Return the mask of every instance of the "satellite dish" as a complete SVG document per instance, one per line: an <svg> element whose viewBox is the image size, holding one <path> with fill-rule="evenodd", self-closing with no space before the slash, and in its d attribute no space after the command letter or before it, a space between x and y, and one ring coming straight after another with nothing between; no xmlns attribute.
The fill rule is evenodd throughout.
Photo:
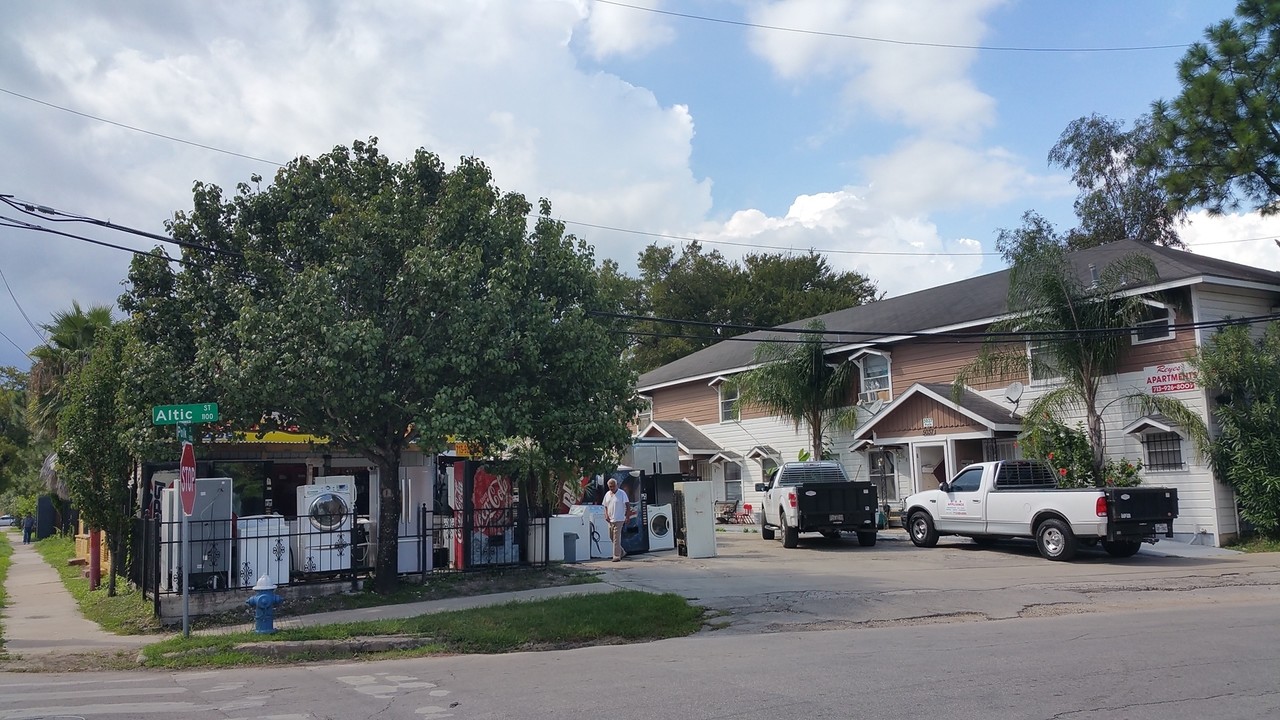
<svg viewBox="0 0 1280 720"><path fill-rule="evenodd" d="M866 408L869 414L873 415L879 412L882 408L884 404L883 400L877 399L867 405Z"/></svg>
<svg viewBox="0 0 1280 720"><path fill-rule="evenodd" d="M1024 385L1020 382L1014 381L1005 389L1005 397L1008 402L1016 404L1020 399L1024 391Z"/></svg>

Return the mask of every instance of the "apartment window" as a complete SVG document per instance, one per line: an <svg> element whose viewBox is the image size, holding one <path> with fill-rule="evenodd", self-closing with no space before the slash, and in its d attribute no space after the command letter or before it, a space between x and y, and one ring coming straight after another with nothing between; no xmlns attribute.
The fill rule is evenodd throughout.
<svg viewBox="0 0 1280 720"><path fill-rule="evenodd" d="M1173 309L1163 305L1148 304L1141 320L1135 324L1135 328L1132 334L1132 344L1138 344L1168 340L1174 337L1172 326L1173 320Z"/></svg>
<svg viewBox="0 0 1280 720"><path fill-rule="evenodd" d="M652 422L653 418L653 403L652 398L640 397L642 406L637 416L636 423L638 428L642 430Z"/></svg>
<svg viewBox="0 0 1280 720"><path fill-rule="evenodd" d="M738 502L742 501L742 470L740 464L731 462L724 463L724 475L725 501Z"/></svg>
<svg viewBox="0 0 1280 720"><path fill-rule="evenodd" d="M888 357L876 354L868 354L861 357L861 387L864 392L870 391L889 390L890 386L890 366Z"/></svg>
<svg viewBox="0 0 1280 720"><path fill-rule="evenodd" d="M1180 470L1184 468L1181 436L1175 432L1149 432L1142 435L1142 443L1146 457L1146 469L1151 470Z"/></svg>
<svg viewBox="0 0 1280 720"><path fill-rule="evenodd" d="M737 405L739 394L737 388L729 388L723 383L718 386L720 402L720 422L729 422L738 421L740 414Z"/></svg>
<svg viewBox="0 0 1280 720"><path fill-rule="evenodd" d="M1033 341L1029 341L1027 345L1028 361L1030 368L1030 377L1033 384L1047 384L1060 378L1061 374L1056 367L1056 359L1052 354L1050 345Z"/></svg>

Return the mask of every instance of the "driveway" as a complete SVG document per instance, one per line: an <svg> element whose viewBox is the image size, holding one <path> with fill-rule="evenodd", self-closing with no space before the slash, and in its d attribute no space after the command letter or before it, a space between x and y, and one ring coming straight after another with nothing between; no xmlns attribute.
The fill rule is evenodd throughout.
<svg viewBox="0 0 1280 720"><path fill-rule="evenodd" d="M1215 603L1280 601L1280 553L1248 555L1201 549L1198 557L1165 556L1165 552L1178 551L1173 542L1126 559L1113 559L1101 551L1084 550L1069 564L1043 560L1030 542L1010 542L982 548L963 538L945 538L933 549L915 548L899 528L883 531L875 548L861 548L853 537L831 542L818 536L804 536L799 548L789 550L754 533L717 533L718 557L692 560L668 552L633 557L620 564L598 563L603 579L620 587L675 593L721 613L724 632L752 633L975 621Z"/></svg>

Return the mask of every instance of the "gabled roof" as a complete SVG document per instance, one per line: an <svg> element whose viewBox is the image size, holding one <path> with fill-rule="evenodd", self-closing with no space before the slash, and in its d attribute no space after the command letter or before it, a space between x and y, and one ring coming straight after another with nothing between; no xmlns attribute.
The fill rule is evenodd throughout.
<svg viewBox="0 0 1280 720"><path fill-rule="evenodd" d="M685 419L680 420L654 420L638 434L642 437L652 437L655 431L662 436L676 440L679 451L684 455L713 455L722 451L720 446L701 432L691 423Z"/></svg>
<svg viewBox="0 0 1280 720"><path fill-rule="evenodd" d="M844 333L828 332L825 337L826 341L845 346L884 340L905 332L928 332L946 328L963 327L989 322L1007 313L1008 269L777 326L781 329L802 329L814 319L821 320L829 330L853 331ZM1156 266L1159 286L1173 287L1203 280L1234 280L1260 284L1280 291L1280 273L1131 240L1127 240L1078 251L1070 255L1079 277L1088 278L1090 264L1100 269L1123 257L1136 253L1148 256ZM636 387L642 392L675 383L740 371L755 364L754 353L760 343L771 338L796 337L766 330L751 332L700 350L642 375Z"/></svg>
<svg viewBox="0 0 1280 720"><path fill-rule="evenodd" d="M888 417L908 399L918 394L922 394L945 406L955 410L984 426L996 431L1017 431L1021 429L1021 416L983 397L967 387L958 402L951 398L951 385L938 383L915 383L854 432L853 437L855 441L873 438L872 431L878 423Z"/></svg>

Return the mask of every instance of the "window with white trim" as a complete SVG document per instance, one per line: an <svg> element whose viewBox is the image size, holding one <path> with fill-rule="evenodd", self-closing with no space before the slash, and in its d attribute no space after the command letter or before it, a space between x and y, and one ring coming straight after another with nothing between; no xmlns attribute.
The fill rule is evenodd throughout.
<svg viewBox="0 0 1280 720"><path fill-rule="evenodd" d="M742 498L742 469L740 464L732 462L726 462L723 466L724 477L725 501L741 502Z"/></svg>
<svg viewBox="0 0 1280 720"><path fill-rule="evenodd" d="M1145 466L1147 470L1156 471L1181 470L1185 467L1182 450L1182 438L1177 432L1147 432L1142 434L1141 440L1146 458Z"/></svg>
<svg viewBox="0 0 1280 720"><path fill-rule="evenodd" d="M1171 307L1159 304L1148 303L1141 320L1137 322L1131 336L1132 345L1163 341L1175 338L1172 326L1174 319L1174 313Z"/></svg>
<svg viewBox="0 0 1280 720"><path fill-rule="evenodd" d="M860 358L861 386L863 392L886 390L890 390L890 362L887 356L876 354L866 354Z"/></svg>
<svg viewBox="0 0 1280 720"><path fill-rule="evenodd" d="M652 422L653 418L653 402L652 398L640 396L640 400L643 405L637 415L636 424L638 428L642 430Z"/></svg>
<svg viewBox="0 0 1280 720"><path fill-rule="evenodd" d="M1053 355L1050 344L1033 341L1027 341L1027 350L1030 379L1033 384L1048 384L1061 379L1061 374L1056 367L1056 359Z"/></svg>
<svg viewBox="0 0 1280 720"><path fill-rule="evenodd" d="M719 394L719 406L720 410L719 414L720 422L731 422L739 420L740 412L737 406L737 402L739 395L737 388L727 388L725 383L721 383L717 387Z"/></svg>

